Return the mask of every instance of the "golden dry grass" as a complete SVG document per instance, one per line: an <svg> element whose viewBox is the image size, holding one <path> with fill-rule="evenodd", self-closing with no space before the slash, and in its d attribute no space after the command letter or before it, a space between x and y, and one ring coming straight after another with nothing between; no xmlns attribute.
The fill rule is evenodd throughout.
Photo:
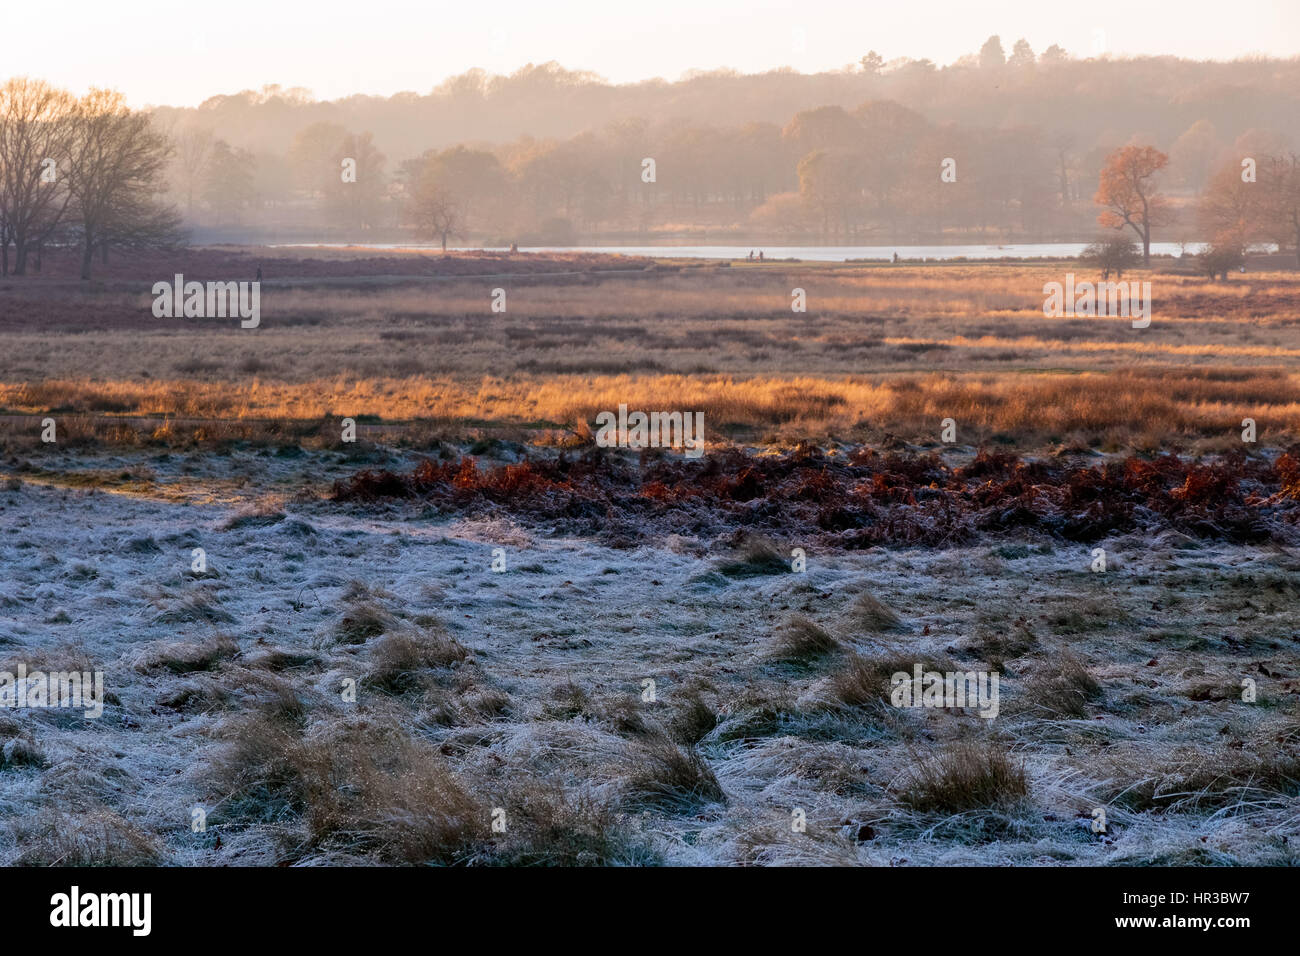
<svg viewBox="0 0 1300 956"><path fill-rule="evenodd" d="M895 268L774 264L770 269L714 268L567 284L536 279L508 289L508 313L489 312L491 281L401 282L358 281L356 288L305 284L265 290L262 327L254 331L202 320L152 320L147 295L28 287L0 295L0 306L37 316L48 305L49 321L5 322L6 365L0 376L0 410L61 416L76 435L78 414L166 416L181 419L331 422L346 416L422 422L453 431L489 424L589 427L598 412L618 407L702 410L713 439L732 426L771 431L747 437L933 438L943 418L953 417L966 444L1001 433L1038 440L1094 439L1165 443L1189 436L1226 436L1247 416L1258 421L1262 442L1284 442L1300 434L1300 277L1290 273L1252 273L1222 284L1165 272L1135 272L1130 278L1152 282L1153 324L1137 331L1125 319L1043 317L1043 284L1085 270L1066 262L1035 265L932 265ZM196 437L184 422L151 427L144 436L166 443ZM808 291L808 313L790 312L790 292L795 287ZM98 424L99 438L135 441L134 432L105 435ZM220 426L208 425L198 438L221 437Z"/></svg>
<svg viewBox="0 0 1300 956"><path fill-rule="evenodd" d="M39 415L65 408L65 434L93 427L74 418L109 406L141 415L173 417L181 421L148 428L144 434L157 440L213 432L185 419L225 419L252 424L273 420L323 423L333 433L343 417L425 422L455 431L486 423L562 427L588 433L597 413L626 404L632 409L685 409L705 413L706 440L717 440L721 428L771 429L776 438L869 437L889 431L910 439L935 439L944 417L956 420L959 442L972 443L999 433L1063 440L1079 432L1104 433L1114 430L1155 436L1155 443L1182 437L1236 435L1244 417L1256 419L1262 442L1283 443L1300 435L1300 372L1273 369L1223 374L1214 371L1148 368L1112 372L928 375L834 381L809 377L736 379L728 377L652 376L557 376L541 381L484 380L476 385L418 378L290 383L221 384L180 381L147 383L50 381L35 385L0 385L0 405L14 412Z"/></svg>

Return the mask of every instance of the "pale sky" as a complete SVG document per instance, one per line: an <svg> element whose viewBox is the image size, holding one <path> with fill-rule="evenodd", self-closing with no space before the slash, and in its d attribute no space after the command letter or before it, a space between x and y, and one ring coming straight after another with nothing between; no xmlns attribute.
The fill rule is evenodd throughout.
<svg viewBox="0 0 1300 956"><path fill-rule="evenodd" d="M506 74L529 62L558 61L567 68L591 70L617 83L655 77L675 79L689 69L731 68L750 73L787 65L806 73L842 67L874 48L885 57L929 58L942 65L976 50L990 34L999 34L1007 51L1018 37L1026 38L1037 53L1057 42L1075 56L1089 56L1100 40L1113 55L1164 54L1225 60L1254 53L1288 57L1300 55L1300 0L762 0L432 0L220 0L64 0L7 3L0 24L0 76L24 74L41 77L79 93L94 84L123 90L134 107L155 104L195 105L209 96L276 84L309 88L320 100L360 93L386 95L405 90L425 93L447 77L475 67Z"/></svg>

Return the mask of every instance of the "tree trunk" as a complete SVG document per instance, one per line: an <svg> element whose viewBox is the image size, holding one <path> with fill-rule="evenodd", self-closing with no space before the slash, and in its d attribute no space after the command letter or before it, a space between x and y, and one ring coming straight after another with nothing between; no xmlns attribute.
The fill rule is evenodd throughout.
<svg viewBox="0 0 1300 956"><path fill-rule="evenodd" d="M447 244L448 236L445 232L441 234L441 248L443 253L445 254L447 250Z"/></svg>
<svg viewBox="0 0 1300 956"><path fill-rule="evenodd" d="M15 241L15 260L14 275L22 276L26 275L27 248L26 243Z"/></svg>
<svg viewBox="0 0 1300 956"><path fill-rule="evenodd" d="M94 243L88 233L84 242L82 254L82 263L80 277L83 280L89 280L91 276L91 269L93 262Z"/></svg>

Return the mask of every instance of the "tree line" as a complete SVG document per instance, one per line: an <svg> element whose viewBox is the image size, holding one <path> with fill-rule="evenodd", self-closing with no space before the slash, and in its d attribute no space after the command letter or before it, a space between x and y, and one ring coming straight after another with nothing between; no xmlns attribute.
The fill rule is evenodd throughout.
<svg viewBox="0 0 1300 956"><path fill-rule="evenodd" d="M171 247L183 241L180 215L161 199L172 145L148 115L128 109L121 94L98 88L79 98L42 81L21 77L0 84L0 275L23 275L40 270L43 251L50 246L76 246L80 251L82 279L89 279L96 255L106 262L111 249L134 250Z"/></svg>
<svg viewBox="0 0 1300 956"><path fill-rule="evenodd" d="M1182 137L1167 152L1135 135L1127 144L1082 146L1070 135L1029 127L990 129L932 122L916 111L889 100L871 100L852 109L829 105L799 111L783 125L757 122L715 129L630 119L562 140L522 137L503 144L461 144L427 151L391 166L371 135L330 123L313 123L293 137L275 185L258 185L264 159L227 143L205 127L180 126L170 173L174 194L194 219L236 228L270 221L283 228L355 239L389 234L478 240L562 245L603 236L707 235L853 244L974 240L1079 240L1103 227L1130 232L1148 258L1154 229L1168 242L1212 241L1223 247L1263 242L1298 248L1296 155L1285 136L1269 129L1251 129L1230 143L1205 141L1193 152Z"/></svg>
<svg viewBox="0 0 1300 956"><path fill-rule="evenodd" d="M209 128L221 139L260 158L285 157L297 133L317 122L372 132L377 146L396 162L459 144L507 144L524 136L559 141L636 118L666 126L722 129L754 122L783 127L797 112L826 105L852 110L864 102L889 100L920 113L939 127L950 123L988 129L1034 127L1072 137L1083 151L1099 145L1120 146L1133 132L1169 153L1192 176L1203 175L1205 151L1227 146L1251 129L1295 130L1300 112L1300 59L1244 58L1228 62L1197 61L1168 56L1072 58L1056 46L1037 53L1021 40L1013 44L993 38L950 64L869 53L840 69L808 74L784 67L752 75L729 70L694 71L678 79L615 83L553 63L529 64L506 76L473 69L426 90L317 102L307 90L274 86L213 97L195 108L159 107L154 112L164 126L191 125Z"/></svg>
<svg viewBox="0 0 1300 956"><path fill-rule="evenodd" d="M943 69L923 61L887 61L874 52L837 74L698 75L678 82L615 86L550 65L496 78L475 71L442 84L430 97L354 98L344 104L315 104L305 92L270 88L259 96L217 98L196 110L129 111L119 95L102 89L80 98L25 77L0 86L0 270L22 274L40 267L41 252L50 245L79 246L84 277L111 248L159 248L181 240L180 224L248 241L272 235L361 241L418 236L448 241L561 245L603 239L695 238L706 241L865 243L1080 240L1094 235L1098 224L1139 243L1148 257L1153 234L1170 242L1211 241L1229 257L1255 241L1300 250L1296 157L1290 137L1300 100L1277 85L1300 75L1296 61L1072 60L1057 46L1037 55L1021 40L1007 53L993 36L975 54ZM390 159L378 133L338 121L345 116L369 116L385 131L391 118L464 102L491 113L528 104L535 129L556 129L555 117L581 102L599 118L601 103L701 103L683 114L709 114L717 90L768 90L777 104L797 101L813 89L843 101L845 89L895 94L852 102L807 103L773 122L771 105L744 96L721 125L675 116L613 118L563 136L516 132L511 139L446 142L448 123L403 127L404 140L439 144ZM1153 110L1149 89L1170 93L1169 76L1194 84ZM1082 83L1093 108L1078 116L1061 108L1082 102L1067 82ZM266 118L274 118L280 148L264 148Z"/></svg>
<svg viewBox="0 0 1300 956"><path fill-rule="evenodd" d="M1096 213L1090 201L1110 155L1129 145L1150 146L1168 158L1159 182L1169 201L1162 236L1184 242L1204 239L1198 199L1224 162L1234 156L1287 156L1300 110L1300 60L1249 58L1221 64L1164 57L1074 59L1055 44L1038 54L1022 39L1006 50L997 36L948 66L907 58L888 60L873 50L841 70L805 75L786 69L748 76L725 70L689 74L680 80L616 84L553 64L529 65L506 77L475 70L447 80L430 92L316 102L306 90L275 87L212 98L196 109L159 108L154 115L178 145L168 180L189 221L223 236L316 236L346 240L409 235L547 244L652 238L821 242L1066 241L1090 235ZM647 157L657 164L653 185L640 177ZM342 181L338 164L353 161L356 180ZM941 183L938 169L949 160L955 176Z"/></svg>

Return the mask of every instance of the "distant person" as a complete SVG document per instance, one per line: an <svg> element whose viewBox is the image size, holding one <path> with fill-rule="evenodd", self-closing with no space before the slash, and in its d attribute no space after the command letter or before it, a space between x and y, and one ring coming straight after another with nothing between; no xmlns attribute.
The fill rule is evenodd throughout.
<svg viewBox="0 0 1300 956"><path fill-rule="evenodd" d="M511 242L509 248L509 253L513 254L518 252L518 247L516 242Z"/></svg>
<svg viewBox="0 0 1300 956"><path fill-rule="evenodd" d="M754 259L754 251L750 250L748 254L747 259L751 261Z"/></svg>
<svg viewBox="0 0 1300 956"><path fill-rule="evenodd" d="M256 281L260 283L262 281L263 275L262 267L259 265L256 272Z"/></svg>
<svg viewBox="0 0 1300 956"><path fill-rule="evenodd" d="M758 255L759 262L764 260L764 254L762 250L759 250Z"/></svg>
<svg viewBox="0 0 1300 956"><path fill-rule="evenodd" d="M892 260L895 264L899 262L899 256L897 252L893 252Z"/></svg>

